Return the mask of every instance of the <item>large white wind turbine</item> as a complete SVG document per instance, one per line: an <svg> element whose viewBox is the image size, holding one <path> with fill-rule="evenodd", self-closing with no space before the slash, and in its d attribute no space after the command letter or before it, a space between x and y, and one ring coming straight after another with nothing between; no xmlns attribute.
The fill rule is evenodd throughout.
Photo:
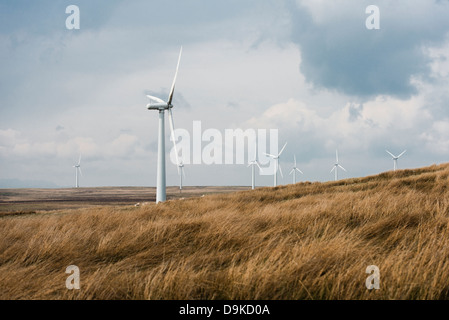
<svg viewBox="0 0 449 320"><path fill-rule="evenodd" d="M75 183L76 181L75 186L77 188L79 188L79 182L78 171L80 175L82 175L80 162L81 160L81 154L79 158L78 164L77 164L72 167L75 168Z"/></svg>
<svg viewBox="0 0 449 320"><path fill-rule="evenodd" d="M346 172L346 169L342 167L339 163L338 156L338 150L336 150L336 162L333 167L331 171L330 172L334 171L335 169L335 181L339 180L338 179L338 168L340 168Z"/></svg>
<svg viewBox="0 0 449 320"><path fill-rule="evenodd" d="M392 153L387 150L385 151L389 154L390 154L394 162L394 171L396 171L397 167L397 162L400 157L407 151L405 149L400 155L396 156L392 154Z"/></svg>
<svg viewBox="0 0 449 320"><path fill-rule="evenodd" d="M169 122L170 126L172 139L174 144L177 165L179 164L174 133L174 127L172 111L173 106L172 103L175 85L182 53L182 46L180 51L175 75L169 95L167 102L164 102L162 99L148 95L147 96L150 100L150 104L146 105L148 110L159 110L159 122L158 145L157 179L156 203L162 202L166 200L166 179L165 156L165 110L168 111Z"/></svg>
<svg viewBox="0 0 449 320"><path fill-rule="evenodd" d="M290 173L288 174L293 174L293 184L296 184L296 171L300 172L302 174L304 173L299 169L297 167L296 159L296 155L294 155L294 165Z"/></svg>
<svg viewBox="0 0 449 320"><path fill-rule="evenodd" d="M257 150L257 143L255 143L255 153L254 160L250 161L248 167L252 166L252 188L254 191L255 187L255 166L257 166L261 171L261 168L258 161Z"/></svg>
<svg viewBox="0 0 449 320"><path fill-rule="evenodd" d="M278 173L278 170L283 178L282 170L279 164L279 158L282 153L284 150L287 144L287 141L279 153L276 155L268 154L266 153L264 154L274 159L275 161L274 181L274 185L276 188L277 184L277 171Z"/></svg>

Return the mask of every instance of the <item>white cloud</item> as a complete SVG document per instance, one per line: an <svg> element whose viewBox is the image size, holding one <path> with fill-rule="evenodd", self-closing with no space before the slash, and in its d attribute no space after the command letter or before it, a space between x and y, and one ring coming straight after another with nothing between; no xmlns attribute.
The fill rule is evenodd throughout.
<svg viewBox="0 0 449 320"><path fill-rule="evenodd" d="M136 151L144 152L142 147L140 146L138 137L128 134L122 134L115 138L103 144L100 144L90 137L74 137L61 142L49 141L41 141L31 137L24 138L22 134L15 130L10 129L6 130L0 130L0 146L2 151L1 156L4 158L14 159L14 157L29 158L46 158L51 157L63 159L71 158L76 159L80 153L85 158L97 158L114 157L119 158L128 157L136 153Z"/></svg>
<svg viewBox="0 0 449 320"><path fill-rule="evenodd" d="M350 153L368 149L379 144L387 145L395 142L394 136L403 137L405 132L416 131L416 136L409 139L419 138L419 132L415 129L422 126L423 121L431 122L432 118L428 111L424 110L421 97L414 97L405 101L383 96L367 102L362 105L350 102L338 107L331 114L321 115L315 112L313 105L307 105L303 102L293 99L269 107L261 116L250 119L245 125L256 127L268 127L279 128L281 136L289 141L301 141L301 144L319 144L315 147L323 147L330 151L342 144ZM356 114L352 115L353 110L356 110ZM411 141L407 143L415 143Z"/></svg>
<svg viewBox="0 0 449 320"><path fill-rule="evenodd" d="M420 137L421 139L425 141L425 147L429 149L431 152L442 155L447 155L449 152L449 119L442 119L444 120L435 121L429 131L423 132Z"/></svg>
<svg viewBox="0 0 449 320"><path fill-rule="evenodd" d="M430 64L432 72L432 77L437 78L448 78L449 74L449 38L445 43L438 47L432 47L423 49L426 50L428 55L432 60L431 64Z"/></svg>
<svg viewBox="0 0 449 320"><path fill-rule="evenodd" d="M13 145L17 142L18 138L19 140L20 132L12 129L8 129L4 130L0 129L0 146L2 147L6 147L15 146Z"/></svg>
<svg viewBox="0 0 449 320"><path fill-rule="evenodd" d="M111 143L105 146L104 152L107 156L124 157L130 156L134 154L137 146L138 146L138 138L135 136L127 134L121 134L118 138L114 139Z"/></svg>

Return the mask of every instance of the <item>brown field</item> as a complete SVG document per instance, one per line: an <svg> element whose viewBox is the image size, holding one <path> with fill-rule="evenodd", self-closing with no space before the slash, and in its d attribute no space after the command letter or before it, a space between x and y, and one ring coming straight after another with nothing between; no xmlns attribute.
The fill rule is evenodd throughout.
<svg viewBox="0 0 449 320"><path fill-rule="evenodd" d="M127 205L143 204L149 202L155 202L156 196L156 188L152 187L98 187L96 188L78 188L56 189L0 189L0 217L6 215L17 215L43 213L42 212L66 209L75 209L91 207ZM234 192L250 189L247 187L184 187L181 193L178 187L167 187L167 200L174 200L184 198L200 197L204 195Z"/></svg>
<svg viewBox="0 0 449 320"><path fill-rule="evenodd" d="M132 203L146 199L132 198L131 206L118 201L116 206L65 209L21 215L17 210L0 218L0 299L317 299L449 299L449 164L385 173L375 176L324 183L306 183L185 199L135 207ZM70 265L78 265L81 275L81 290L67 290L65 268ZM374 264L380 268L380 290L369 290L365 287L366 267ZM15 195L1 195L1 200Z"/></svg>

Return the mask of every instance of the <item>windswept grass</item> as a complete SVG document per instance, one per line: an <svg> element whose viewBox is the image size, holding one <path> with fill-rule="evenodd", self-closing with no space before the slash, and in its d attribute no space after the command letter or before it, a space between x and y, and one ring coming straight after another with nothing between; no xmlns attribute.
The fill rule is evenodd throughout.
<svg viewBox="0 0 449 320"><path fill-rule="evenodd" d="M449 298L449 164L425 168L384 173L376 176L325 183L307 183L175 201L141 207L121 207L62 211L57 214L13 215L0 218L0 299L445 299ZM65 268L71 264L79 266L81 273L81 290L67 290ZM380 268L380 290L370 290L365 288L366 267L374 264Z"/></svg>

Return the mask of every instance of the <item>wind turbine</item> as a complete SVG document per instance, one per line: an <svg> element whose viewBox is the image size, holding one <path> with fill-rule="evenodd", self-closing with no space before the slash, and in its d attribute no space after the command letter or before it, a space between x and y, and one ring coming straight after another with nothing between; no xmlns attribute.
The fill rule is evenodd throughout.
<svg viewBox="0 0 449 320"><path fill-rule="evenodd" d="M293 168L289 174L292 174L293 172L293 184L296 184L296 171L300 172L302 174L304 173L299 169L295 166L297 166L296 160L296 156L294 154L294 164Z"/></svg>
<svg viewBox="0 0 449 320"><path fill-rule="evenodd" d="M75 187L78 188L79 188L79 182L78 173L79 171L80 175L82 175L80 162L81 160L81 154L79 158L78 164L74 165L73 168L75 168L75 174L76 182Z"/></svg>
<svg viewBox="0 0 449 320"><path fill-rule="evenodd" d="M387 153L391 155L394 162L394 171L396 171L397 167L397 162L400 157L407 151L405 149L400 155L396 156L392 154L392 153L387 150L386 151Z"/></svg>
<svg viewBox="0 0 449 320"><path fill-rule="evenodd" d="M172 103L175 85L182 53L182 48L181 46L176 71L167 102L164 102L162 99L148 95L147 96L150 100L150 104L146 105L148 110L159 110L159 121L158 144L157 180L156 203L163 202L166 200L166 179L165 156L165 110L168 111L169 122L171 131L171 135L174 145L177 165L179 165L178 157L174 133L174 127L172 111L173 106Z"/></svg>
<svg viewBox="0 0 449 320"><path fill-rule="evenodd" d="M184 164L183 163L182 158L178 165L177 164L178 169L178 173L180 177L180 185L179 187L181 193L182 191L183 181L183 177L185 178Z"/></svg>
<svg viewBox="0 0 449 320"><path fill-rule="evenodd" d="M338 156L338 150L336 150L336 164L335 162L334 166L330 172L334 171L335 169L335 181L339 180L338 179L338 168L340 168L346 172L346 169L342 167L339 163Z"/></svg>
<svg viewBox="0 0 449 320"><path fill-rule="evenodd" d="M276 188L277 184L277 173L279 170L281 175L283 178L282 170L280 166L279 165L279 158L282 153L284 150L287 144L287 141L279 153L276 155L268 154L266 153L264 154L274 159L275 160L275 164L274 181L274 185Z"/></svg>
<svg viewBox="0 0 449 320"><path fill-rule="evenodd" d="M252 188L254 191L255 187L255 166L259 167L259 170L261 170L261 168L258 161L257 152L257 143L255 143L255 157L253 161L249 162L249 163L248 167L252 166Z"/></svg>

